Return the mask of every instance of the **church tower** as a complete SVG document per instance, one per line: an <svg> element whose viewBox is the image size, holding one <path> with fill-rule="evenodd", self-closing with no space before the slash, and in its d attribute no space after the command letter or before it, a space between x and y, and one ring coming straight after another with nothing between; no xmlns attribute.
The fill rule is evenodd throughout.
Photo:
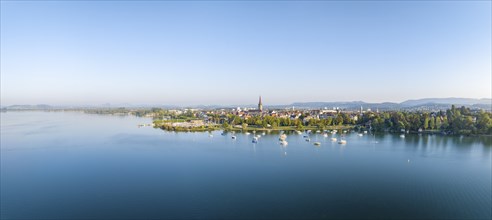
<svg viewBox="0 0 492 220"><path fill-rule="evenodd" d="M262 99L261 101L261 96L259 96L258 110L261 112L263 110Z"/></svg>

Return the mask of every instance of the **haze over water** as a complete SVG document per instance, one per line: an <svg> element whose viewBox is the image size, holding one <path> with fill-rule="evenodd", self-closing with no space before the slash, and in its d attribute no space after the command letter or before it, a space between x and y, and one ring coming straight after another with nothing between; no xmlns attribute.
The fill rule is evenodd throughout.
<svg viewBox="0 0 492 220"><path fill-rule="evenodd" d="M491 179L492 137L477 137L409 135L404 138L388 134L358 136L354 133L347 133L347 145L340 145L321 135L311 134L311 140L322 142L319 147L305 141L303 135L289 134L287 138L289 144L285 147L278 144L278 134L272 133L262 136L257 144L251 143L252 135L237 133L237 140L232 140L230 134L223 136L217 131L210 138L208 133L173 133L147 127L138 128L136 124L151 123L151 119L145 118L94 115L72 112L1 112L1 161L0 218L5 219L32 218L66 219L75 218L253 218L346 218L350 219L371 218L412 219L487 219L491 217Z"/></svg>

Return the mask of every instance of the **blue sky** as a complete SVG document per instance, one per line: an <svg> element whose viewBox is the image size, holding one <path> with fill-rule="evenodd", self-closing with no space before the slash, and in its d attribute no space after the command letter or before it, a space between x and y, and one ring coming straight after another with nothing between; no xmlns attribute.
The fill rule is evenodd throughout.
<svg viewBox="0 0 492 220"><path fill-rule="evenodd" d="M98 2L88 1L25 1L21 2L1 1L1 105L43 103L56 105L120 103L147 104L252 104L257 102L258 95L262 95L265 104L286 104L297 101L341 101L394 102L427 97L454 97L491 98L491 1L485 1L420 1L390 2L381 1L319 2L272 1L268 2L236 2L214 1L209 2L111 1Z"/></svg>

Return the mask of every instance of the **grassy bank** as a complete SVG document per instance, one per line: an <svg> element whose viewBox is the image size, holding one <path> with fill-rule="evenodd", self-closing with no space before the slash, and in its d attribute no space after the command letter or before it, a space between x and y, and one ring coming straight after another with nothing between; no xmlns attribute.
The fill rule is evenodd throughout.
<svg viewBox="0 0 492 220"><path fill-rule="evenodd" d="M299 130L296 126L282 126L273 128L273 127L268 128L260 127L252 127L254 126L244 128L242 127L235 127L231 126L225 129L222 125L208 126L188 127L172 126L169 124L155 123L154 128L159 128L163 130L172 131L195 132L206 132L218 130L231 131L241 131L245 132L260 131L292 131L301 130L299 131L311 130L316 131L321 129L315 126L306 126ZM328 126L323 129L329 130L345 130L353 128L353 126L345 125L340 126Z"/></svg>
<svg viewBox="0 0 492 220"><path fill-rule="evenodd" d="M249 126L245 128L232 127L232 128L225 129L223 130L234 131L293 131L298 130L302 131L307 130L314 130L312 131L320 130L324 130L314 126L305 126L301 129L299 129L295 126L281 126L273 128L273 127L268 128L260 127L249 127ZM349 129L353 128L353 126L345 125L341 126L328 126L323 129L326 130L332 130Z"/></svg>

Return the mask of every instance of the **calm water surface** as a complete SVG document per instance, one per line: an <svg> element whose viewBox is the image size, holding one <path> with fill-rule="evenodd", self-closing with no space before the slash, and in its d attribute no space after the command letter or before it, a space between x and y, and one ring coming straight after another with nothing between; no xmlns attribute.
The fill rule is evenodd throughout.
<svg viewBox="0 0 492 220"><path fill-rule="evenodd" d="M491 157L492 141L490 137L452 137L407 135L406 139L395 135L368 135L360 137L353 133L346 134L347 145L339 145L320 135L311 135L311 143L305 141L302 135L290 134L286 140L290 143L285 147L278 144L278 134L266 134L255 144L251 143L252 135L237 133L237 140L232 140L230 135L222 136L216 131L211 138L207 133L173 133L147 127L138 128L136 124L152 122L145 118L94 115L72 112L1 112L1 171L0 218L5 219L141 218L200 219L225 218L284 218L409 219L491 219ZM322 142L320 147L313 146L312 141Z"/></svg>

